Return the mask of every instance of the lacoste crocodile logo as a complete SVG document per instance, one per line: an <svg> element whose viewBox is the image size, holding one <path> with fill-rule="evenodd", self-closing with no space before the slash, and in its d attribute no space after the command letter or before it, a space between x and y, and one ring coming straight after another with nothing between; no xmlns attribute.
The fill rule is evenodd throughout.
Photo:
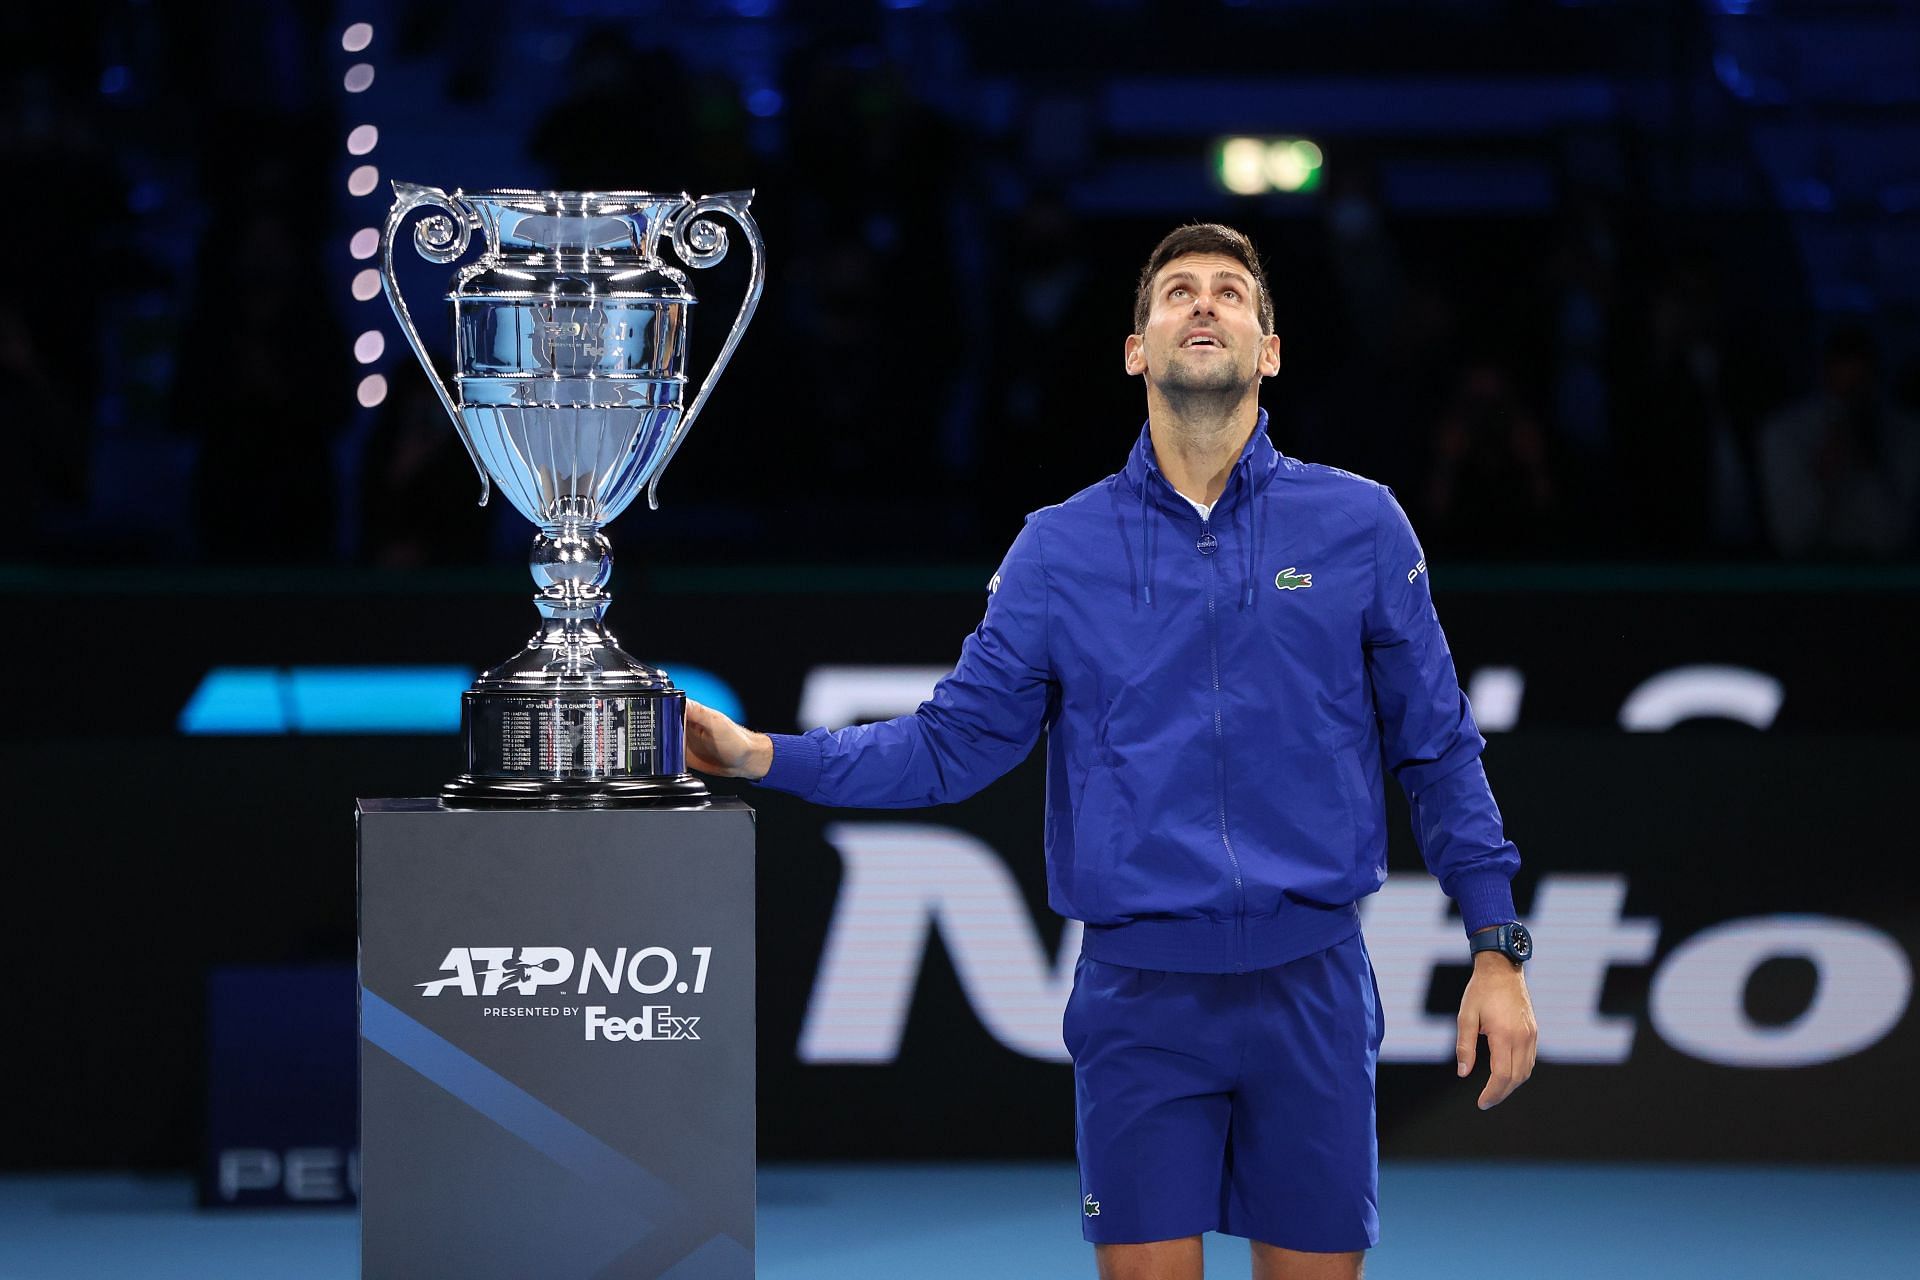
<svg viewBox="0 0 1920 1280"><path fill-rule="evenodd" d="M1085 1216L1090 1217L1096 1217L1100 1215L1100 1203L1089 1194L1084 1197L1083 1203Z"/></svg>
<svg viewBox="0 0 1920 1280"><path fill-rule="evenodd" d="M1274 580L1276 588L1283 590L1293 590L1312 587L1312 573L1299 573L1295 567L1289 567L1280 571Z"/></svg>

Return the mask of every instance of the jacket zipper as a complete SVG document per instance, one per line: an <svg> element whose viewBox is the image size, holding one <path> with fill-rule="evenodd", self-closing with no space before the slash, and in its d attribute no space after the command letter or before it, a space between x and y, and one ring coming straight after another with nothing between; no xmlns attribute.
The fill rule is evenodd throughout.
<svg viewBox="0 0 1920 1280"><path fill-rule="evenodd" d="M1202 537L1196 547L1208 562L1209 576L1207 602L1210 665L1214 703L1214 729L1216 792L1222 842L1231 868L1236 897L1234 959L1236 972L1244 971L1243 936L1245 908L1244 888L1240 864L1232 844L1226 802L1224 730L1219 659L1217 604L1218 567L1213 552L1217 544L1210 531L1210 518L1202 517Z"/></svg>

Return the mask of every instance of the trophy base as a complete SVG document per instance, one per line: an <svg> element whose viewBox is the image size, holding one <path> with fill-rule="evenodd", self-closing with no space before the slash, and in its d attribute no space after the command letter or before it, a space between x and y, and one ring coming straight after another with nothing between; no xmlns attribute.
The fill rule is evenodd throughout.
<svg viewBox="0 0 1920 1280"><path fill-rule="evenodd" d="M464 774L441 788L441 800L450 807L590 808L653 806L704 805L712 797L705 784L692 774L634 778L610 778L572 781L500 779Z"/></svg>
<svg viewBox="0 0 1920 1280"><path fill-rule="evenodd" d="M449 805L595 808L704 802L710 795L705 785L687 771L685 752L685 694L658 677L665 688L638 688L635 680L605 680L593 683L566 678L520 677L518 687L498 688L491 673L462 697L467 746L467 771L442 788L442 797ZM626 658L610 646L600 656Z"/></svg>
<svg viewBox="0 0 1920 1280"><path fill-rule="evenodd" d="M441 789L443 802L458 807L587 808L702 805L711 797L705 785L687 771L685 744L686 697L665 672L628 655L600 623L609 601L603 590L607 567L605 539L592 529L567 526L554 538L544 531L535 539L535 577L549 576L553 590L534 597L543 625L519 654L483 673L461 699L468 770ZM576 570L586 571L590 580L564 576Z"/></svg>

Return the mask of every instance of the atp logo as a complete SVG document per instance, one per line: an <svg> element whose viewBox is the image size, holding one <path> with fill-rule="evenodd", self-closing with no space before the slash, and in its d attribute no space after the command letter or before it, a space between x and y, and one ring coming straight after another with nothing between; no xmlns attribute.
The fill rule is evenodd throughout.
<svg viewBox="0 0 1920 1280"><path fill-rule="evenodd" d="M643 995L656 995L671 987L679 994L699 994L705 991L712 946L698 946L688 949L698 964L690 982L684 977L678 953L665 947L619 948L608 955L589 947L580 958L565 947L528 946L524 947L454 947L449 950L439 969L446 976L415 984L426 998L438 997L449 990L463 996L497 997L511 992L523 996L539 994L544 987L586 996L597 985L610 995L626 988Z"/></svg>
<svg viewBox="0 0 1920 1280"><path fill-rule="evenodd" d="M1275 580L1276 588L1287 591L1309 588L1313 585L1311 573L1301 573L1294 567L1288 567L1277 574Z"/></svg>

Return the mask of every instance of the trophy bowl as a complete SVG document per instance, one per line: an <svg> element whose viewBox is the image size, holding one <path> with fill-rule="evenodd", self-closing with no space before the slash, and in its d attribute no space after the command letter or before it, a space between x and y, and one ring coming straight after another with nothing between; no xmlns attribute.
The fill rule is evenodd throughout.
<svg viewBox="0 0 1920 1280"><path fill-rule="evenodd" d="M441 789L449 804L592 806L701 800L708 792L685 767L685 696L666 673L627 654L604 626L612 552L602 529L644 490L655 507L660 477L692 427L745 331L764 287L764 245L748 210L751 191L692 198L683 193L615 192L452 191L397 181L381 244L381 272L387 298L482 479L481 504L496 489L535 526L530 562L540 627L520 653L484 672L462 698L468 770ZM727 338L689 407L685 403L688 321L696 300L685 273L661 257L665 246L689 269L709 268L726 256L729 233L713 216L729 218L744 233L753 257L747 291ZM419 337L394 273L394 249L403 224L415 215L414 247L433 263L453 263L467 255L479 232L484 250L456 273L447 295L454 316L453 378L443 380Z"/></svg>

